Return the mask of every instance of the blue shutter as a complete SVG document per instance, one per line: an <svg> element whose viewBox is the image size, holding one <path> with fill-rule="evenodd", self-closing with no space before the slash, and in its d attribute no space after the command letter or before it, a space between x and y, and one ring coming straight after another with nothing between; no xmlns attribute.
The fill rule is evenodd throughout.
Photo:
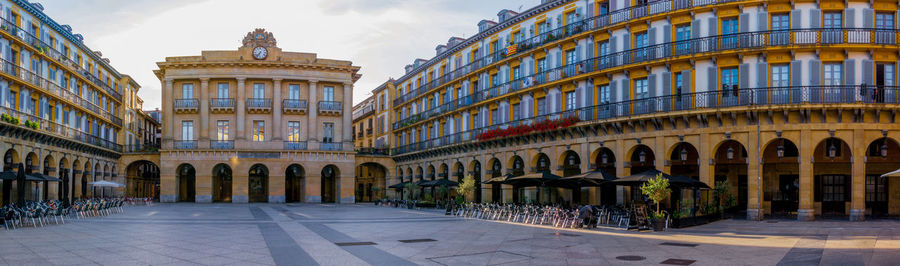
<svg viewBox="0 0 900 266"><path fill-rule="evenodd" d="M626 51L631 49L631 43L630 37L631 37L630 33L628 33L623 36L623 47L622 51Z"/></svg>
<svg viewBox="0 0 900 266"><path fill-rule="evenodd" d="M844 61L844 66L843 68L845 77L844 78L844 85L855 85L855 64L854 59L848 59Z"/></svg>
<svg viewBox="0 0 900 266"><path fill-rule="evenodd" d="M650 74L648 78L648 85L649 97L652 97L650 98L657 96L656 75L657 74Z"/></svg>
<svg viewBox="0 0 900 266"><path fill-rule="evenodd" d="M691 70L687 69L689 70L685 70L681 71L682 77L682 84L680 84L682 89L681 91L683 95L684 94L689 93L691 90Z"/></svg>
<svg viewBox="0 0 900 266"><path fill-rule="evenodd" d="M739 31L742 32L749 32L749 18L750 14L748 13L741 13L739 16Z"/></svg>
<svg viewBox="0 0 900 266"><path fill-rule="evenodd" d="M561 67L562 65L562 53L561 49L557 51L556 56L556 67Z"/></svg>
<svg viewBox="0 0 900 266"><path fill-rule="evenodd" d="M663 43L668 43L672 42L672 26L670 25L665 25L663 28L664 33L663 34Z"/></svg>
<svg viewBox="0 0 900 266"><path fill-rule="evenodd" d="M844 24L844 28L854 28L855 26L855 9L853 8L848 8L844 10L844 17L845 19Z"/></svg>
<svg viewBox="0 0 900 266"><path fill-rule="evenodd" d="M662 75L662 93L659 95L664 96L671 95L672 87L671 88L672 80L671 73L669 72L663 72Z"/></svg>
<svg viewBox="0 0 900 266"><path fill-rule="evenodd" d="M812 86L816 86L820 85L820 79L821 81L820 74L821 70L820 65L820 61L818 60L810 60L810 65L809 69L810 73L810 84L808 84Z"/></svg>
<svg viewBox="0 0 900 266"><path fill-rule="evenodd" d="M695 39L700 37L700 21L701 20L697 19L691 22L691 38Z"/></svg>
<svg viewBox="0 0 900 266"><path fill-rule="evenodd" d="M767 12L761 12L757 14L757 31L767 31L768 29L768 23L769 19L768 14Z"/></svg>
<svg viewBox="0 0 900 266"><path fill-rule="evenodd" d="M615 80L614 80L610 82L608 91L609 97L609 101L612 102L616 102L618 101L616 97L618 89L617 84Z"/></svg>
<svg viewBox="0 0 900 266"><path fill-rule="evenodd" d="M864 59L863 61L862 59L862 80L863 84L869 85L873 85L875 84L873 80L875 75L874 70L874 63L873 61L868 59Z"/></svg>
<svg viewBox="0 0 900 266"><path fill-rule="evenodd" d="M800 29L801 27L802 12L801 10L797 10L795 9L790 12L790 24L791 29Z"/></svg>
<svg viewBox="0 0 900 266"><path fill-rule="evenodd" d="M750 68L748 63L744 63L739 65L739 88L744 89L749 88L749 68Z"/></svg>
<svg viewBox="0 0 900 266"><path fill-rule="evenodd" d="M861 11L863 11L863 28L867 29L871 29L874 28L874 10L870 8L865 8Z"/></svg>
<svg viewBox="0 0 900 266"><path fill-rule="evenodd" d="M707 91L716 91L720 89L718 85L717 78L717 70L718 70L716 66L710 66L707 71L708 71L708 77L707 83L708 81L707 87L708 87Z"/></svg>
<svg viewBox="0 0 900 266"><path fill-rule="evenodd" d="M651 46L657 44L656 41L656 28L652 27L648 30L649 44Z"/></svg>
<svg viewBox="0 0 900 266"><path fill-rule="evenodd" d="M758 63L757 64L757 88L768 87L768 81L767 76L768 70L768 66L766 62L760 62Z"/></svg>
<svg viewBox="0 0 900 266"><path fill-rule="evenodd" d="M817 28L821 28L820 22L821 10L817 9L813 9L811 10L810 11L810 28L816 29Z"/></svg>
<svg viewBox="0 0 900 266"><path fill-rule="evenodd" d="M802 84L802 75L801 62L798 60L794 60L790 62L790 71L791 71L789 76L792 77L791 80L791 86L801 86Z"/></svg>
<svg viewBox="0 0 900 266"><path fill-rule="evenodd" d="M713 36L717 35L718 24L718 20L717 17L711 17L709 18L708 19L708 35L706 36Z"/></svg>

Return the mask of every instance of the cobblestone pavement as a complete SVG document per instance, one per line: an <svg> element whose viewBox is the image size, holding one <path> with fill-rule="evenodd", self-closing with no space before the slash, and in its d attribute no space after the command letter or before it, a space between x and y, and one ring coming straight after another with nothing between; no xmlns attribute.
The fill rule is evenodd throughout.
<svg viewBox="0 0 900 266"><path fill-rule="evenodd" d="M437 211L397 209L364 205L271 204L158 204L154 206L127 207L125 213L73 221L65 224L0 232L0 263L7 265L69 265L92 264L121 265L368 265L496 265L618 265L622 264L731 265L889 265L900 263L900 221L890 220L858 222L832 221L801 222L781 220L769 221L722 221L692 228L661 233L626 231L614 229L570 230L448 217Z"/></svg>

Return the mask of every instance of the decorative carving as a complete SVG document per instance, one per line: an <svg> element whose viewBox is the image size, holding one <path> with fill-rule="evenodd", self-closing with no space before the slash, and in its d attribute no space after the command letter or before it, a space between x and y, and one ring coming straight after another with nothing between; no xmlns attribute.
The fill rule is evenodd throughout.
<svg viewBox="0 0 900 266"><path fill-rule="evenodd" d="M247 35L243 38L242 43L242 48L251 48L259 46L265 47L267 48L276 47L277 42L272 33L268 32L264 29L258 28L253 31L247 33Z"/></svg>

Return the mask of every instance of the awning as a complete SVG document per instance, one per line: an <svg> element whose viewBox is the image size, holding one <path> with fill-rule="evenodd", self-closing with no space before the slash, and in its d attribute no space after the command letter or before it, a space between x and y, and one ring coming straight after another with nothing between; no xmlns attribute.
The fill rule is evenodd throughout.
<svg viewBox="0 0 900 266"><path fill-rule="evenodd" d="M1 172L0 173L0 180L16 180L17 176L17 172L13 171L3 171Z"/></svg>
<svg viewBox="0 0 900 266"><path fill-rule="evenodd" d="M887 173L886 173L880 176L881 177L895 177L900 176L900 169L894 171Z"/></svg>
<svg viewBox="0 0 900 266"><path fill-rule="evenodd" d="M504 184L509 184L515 186L523 187L540 186L547 186L551 182L560 179L561 177L557 175L553 174L548 171L543 171L539 173L532 173L510 178L505 181Z"/></svg>
<svg viewBox="0 0 900 266"><path fill-rule="evenodd" d="M407 181L408 182L403 182L389 186L389 188L400 189L406 188L407 184L411 183Z"/></svg>
<svg viewBox="0 0 900 266"><path fill-rule="evenodd" d="M459 183L457 182L441 178L443 179L439 179L426 182L421 186L430 187L442 187L440 186L454 187L459 185Z"/></svg>
<svg viewBox="0 0 900 266"><path fill-rule="evenodd" d="M124 187L124 185L118 183L102 180L100 181L90 182L89 184L95 187Z"/></svg>
<svg viewBox="0 0 900 266"><path fill-rule="evenodd" d="M505 181L513 177L511 174L507 174L502 176L492 178L482 182L482 184L504 184Z"/></svg>
<svg viewBox="0 0 900 266"><path fill-rule="evenodd" d="M574 188L585 187L599 186L614 180L616 180L616 177L601 170L595 170L597 171L592 171L573 176L561 178L558 180L552 182L551 186L557 186Z"/></svg>
<svg viewBox="0 0 900 266"><path fill-rule="evenodd" d="M653 169L611 181L612 184L624 186L639 186L658 176L656 175L662 174L663 178L668 179L671 186L675 187L690 188L711 188L704 183L682 175L674 176Z"/></svg>

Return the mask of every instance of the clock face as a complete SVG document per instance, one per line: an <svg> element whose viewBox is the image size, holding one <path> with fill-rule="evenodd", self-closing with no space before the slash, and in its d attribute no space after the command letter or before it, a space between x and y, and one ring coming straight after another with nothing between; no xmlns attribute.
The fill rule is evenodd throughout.
<svg viewBox="0 0 900 266"><path fill-rule="evenodd" d="M264 59L265 59L267 55L267 51L266 48L260 46L255 48L254 47L253 54L254 58L259 60Z"/></svg>

